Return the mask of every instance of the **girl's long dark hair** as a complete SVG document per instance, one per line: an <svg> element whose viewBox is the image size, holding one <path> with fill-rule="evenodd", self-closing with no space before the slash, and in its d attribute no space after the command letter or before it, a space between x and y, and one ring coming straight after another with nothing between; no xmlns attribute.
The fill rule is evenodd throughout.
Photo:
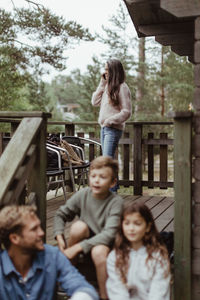
<svg viewBox="0 0 200 300"><path fill-rule="evenodd" d="M168 253L166 248L161 241L159 233L155 225L153 217L150 210L145 204L141 203L129 203L125 204L121 215L120 222L118 229L117 235L116 236L114 248L116 253L116 269L119 274L122 281L125 285L127 282L127 277L129 265L129 254L131 249L129 241L126 238L123 233L122 227L122 223L126 215L134 213L139 213L146 222L148 227L149 225L151 229L147 232L143 238L143 244L146 248L148 255L146 262L147 263L149 259L153 259L153 252L159 252L162 258L169 263L168 257ZM169 266L167 272L167 274L169 270Z"/></svg>
<svg viewBox="0 0 200 300"><path fill-rule="evenodd" d="M118 106L119 104L119 96L120 86L125 80L125 74L124 69L120 61L116 59L112 59L107 61L108 70L109 74L108 79L108 92L110 99L111 103L115 106Z"/></svg>

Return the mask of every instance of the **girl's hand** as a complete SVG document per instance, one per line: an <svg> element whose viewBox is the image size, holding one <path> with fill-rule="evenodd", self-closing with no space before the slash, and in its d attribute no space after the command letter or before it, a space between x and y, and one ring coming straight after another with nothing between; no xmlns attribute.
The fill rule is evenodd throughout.
<svg viewBox="0 0 200 300"><path fill-rule="evenodd" d="M60 234L56 236L57 244L58 242L58 246L60 250L60 251L64 253L64 251L66 248L66 243L63 235L61 234Z"/></svg>

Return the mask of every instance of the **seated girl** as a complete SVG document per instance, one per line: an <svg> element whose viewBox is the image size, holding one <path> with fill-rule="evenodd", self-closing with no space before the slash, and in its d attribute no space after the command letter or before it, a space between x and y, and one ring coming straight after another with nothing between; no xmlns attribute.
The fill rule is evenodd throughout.
<svg viewBox="0 0 200 300"><path fill-rule="evenodd" d="M167 249L162 243L151 213L147 206L141 203L129 203L124 206L119 225L118 231L116 236L114 250L108 255L107 264L108 279L106 284L109 300L170 300L170 266Z"/></svg>

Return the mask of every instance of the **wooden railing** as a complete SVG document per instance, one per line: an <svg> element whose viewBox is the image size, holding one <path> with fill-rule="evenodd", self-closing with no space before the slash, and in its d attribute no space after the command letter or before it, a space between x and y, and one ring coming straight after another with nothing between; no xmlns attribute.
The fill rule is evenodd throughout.
<svg viewBox="0 0 200 300"><path fill-rule="evenodd" d="M122 138L121 138L116 156L118 159L120 167L119 182L120 186L129 187L134 187L134 195L141 195L143 192L143 186L152 189L156 187L162 189L166 189L173 186L173 138L170 138L169 135L173 137L173 122L127 122L125 131ZM75 122L53 121L48 121L48 134L53 132L52 126L60 126L59 133L63 135L75 135L85 137L89 137L97 141L100 141L100 128L97 122ZM96 155L94 146L83 141L85 149L87 149L87 158L90 162ZM7 137L0 134L0 152L5 146ZM11 126L11 131L16 129L18 120L14 119L10 120ZM88 128L92 128L88 134Z"/></svg>
<svg viewBox="0 0 200 300"><path fill-rule="evenodd" d="M169 137L168 131L172 137L173 135L173 122L127 122L125 131L120 141L117 153L116 153L120 166L119 184L126 187L133 186L135 195L139 195L143 193L143 187L153 188L157 187L161 189L166 189L173 186L173 139ZM89 137L99 142L100 128L97 122L62 122L48 121L48 132L52 132L52 126L58 125L63 126L62 134L67 135L73 135ZM91 147L88 153L89 157L88 158L90 161L94 156L94 148L91 154ZM93 131L88 132L88 128L93 128ZM169 155L170 154L171 158L169 161Z"/></svg>
<svg viewBox="0 0 200 300"><path fill-rule="evenodd" d="M46 227L46 149L45 145L46 139L46 130L47 118L51 115L40 112L0 112L0 116L1 122L8 122L12 124L17 124L17 126L12 126L11 138L4 151L3 151L4 145L3 141L4 141L3 135L1 133L0 148L3 152L0 159L0 207L10 204L18 204L30 202L35 202L38 208L38 212L44 231Z"/></svg>

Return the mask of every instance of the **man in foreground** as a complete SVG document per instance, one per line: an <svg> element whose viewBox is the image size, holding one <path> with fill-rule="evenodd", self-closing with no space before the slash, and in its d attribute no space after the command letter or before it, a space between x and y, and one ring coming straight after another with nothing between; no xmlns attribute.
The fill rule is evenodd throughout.
<svg viewBox="0 0 200 300"><path fill-rule="evenodd" d="M17 206L13 205L4 207L0 212L0 242L6 249L0 252L0 300L20 300L24 299L39 300L49 300L54 299L56 288L56 283L59 282L65 292L75 300L99 300L98 296L95 290L75 268L71 264L67 258L60 252L58 248L48 245L44 245L43 240L44 233L41 228L40 221L37 216L35 206Z"/></svg>

